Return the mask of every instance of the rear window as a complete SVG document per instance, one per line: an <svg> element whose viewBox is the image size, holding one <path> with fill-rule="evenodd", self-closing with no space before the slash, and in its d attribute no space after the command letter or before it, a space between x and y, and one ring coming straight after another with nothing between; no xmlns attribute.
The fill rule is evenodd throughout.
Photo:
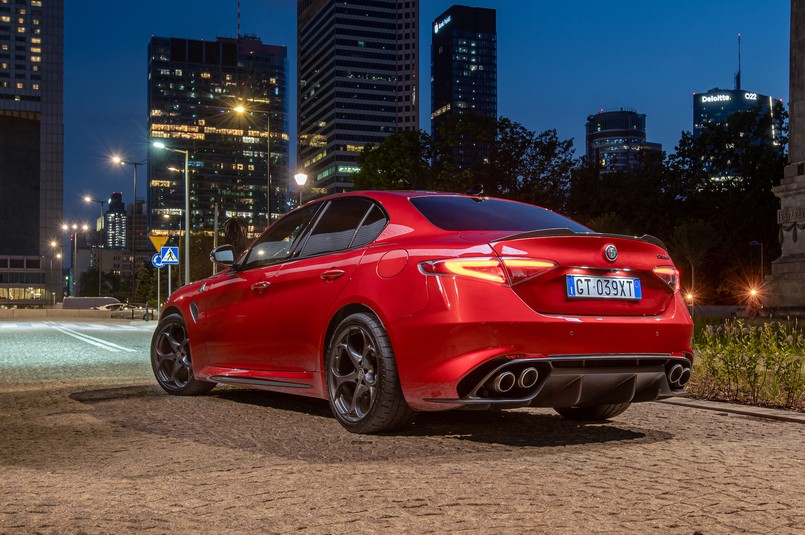
<svg viewBox="0 0 805 535"><path fill-rule="evenodd" d="M452 196L434 196L411 198L412 204L433 224L442 229L452 231L480 231L495 230L519 232L560 228L566 228L575 232L590 232L590 229L572 220L543 208L531 205L502 200Z"/></svg>

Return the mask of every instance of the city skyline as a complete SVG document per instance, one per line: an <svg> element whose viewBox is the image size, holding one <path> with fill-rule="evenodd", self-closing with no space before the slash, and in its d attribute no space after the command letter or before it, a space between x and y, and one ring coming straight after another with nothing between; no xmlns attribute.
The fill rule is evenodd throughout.
<svg viewBox="0 0 805 535"><path fill-rule="evenodd" d="M691 93L732 87L737 65L737 33L742 33L743 87L788 101L788 1L761 6L748 2L720 2L703 5L688 0L669 7L623 1L602 5L575 6L493 0L460 3L438 0L420 6L420 59L421 102L429 103L431 20L454 4L497 9L498 20L499 113L535 131L556 129L561 138L573 138L577 157L584 153L584 119L602 109L635 108L648 115L648 135L670 153L683 131L692 131ZM152 34L207 40L237 35L237 2L179 1L166 5L148 1L132 4L82 3L81 10L69 4L65 14L65 219L92 219L93 211L80 200L86 194L107 196L113 191L131 192L131 176L126 170L107 163L113 152L140 159L146 155L146 100L147 44ZM296 2L286 0L242 1L241 33L258 36L265 44L288 46L291 143L296 142ZM420 127L428 131L430 106L421 106ZM296 147L291 146L290 171L294 171ZM138 185L138 198L145 198L145 184ZM125 27L108 22L125 16Z"/></svg>

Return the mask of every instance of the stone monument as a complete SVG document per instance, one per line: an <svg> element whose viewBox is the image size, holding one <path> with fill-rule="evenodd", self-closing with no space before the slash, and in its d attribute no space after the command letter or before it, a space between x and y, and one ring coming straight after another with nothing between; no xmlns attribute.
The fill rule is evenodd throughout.
<svg viewBox="0 0 805 535"><path fill-rule="evenodd" d="M774 193L780 200L781 207L777 214L782 250L781 256L772 262L772 270L770 304L783 312L805 312L805 0L791 0L790 41L789 126L789 163L786 167L780 185L772 189Z"/></svg>

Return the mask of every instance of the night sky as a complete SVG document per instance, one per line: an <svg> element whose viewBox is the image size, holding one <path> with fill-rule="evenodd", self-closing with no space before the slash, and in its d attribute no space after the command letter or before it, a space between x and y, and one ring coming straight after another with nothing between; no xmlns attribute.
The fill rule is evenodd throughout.
<svg viewBox="0 0 805 535"><path fill-rule="evenodd" d="M692 129L692 93L716 88L732 89L737 68L737 33L742 34L742 88L788 101L789 0L739 0L609 1L485 0L463 4L497 9L498 55L498 113L534 130L556 129L562 138L573 138L577 157L583 155L585 117L602 109L634 108L647 115L647 137L672 153L682 131ZM65 220L86 222L96 217L97 204L87 205L80 201L85 194L106 199L112 191L123 191L125 203L131 202L131 167L119 168L108 163L115 152L139 160L146 157L147 45L152 35L210 40L237 35L237 0L85 0L65 2ZM241 0L241 33L258 35L264 43L288 46L291 141L296 140L296 0ZM432 20L456 2L445 0L420 0L420 53L421 129L430 130L430 40ZM138 198L145 198L145 173L138 181Z"/></svg>

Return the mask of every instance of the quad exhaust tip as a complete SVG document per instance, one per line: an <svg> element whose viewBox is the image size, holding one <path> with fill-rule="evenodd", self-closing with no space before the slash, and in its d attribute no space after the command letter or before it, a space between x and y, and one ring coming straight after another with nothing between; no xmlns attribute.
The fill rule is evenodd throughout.
<svg viewBox="0 0 805 535"><path fill-rule="evenodd" d="M517 378L512 372L508 371L504 371L495 377L493 381L491 386L493 390L500 393L504 393L510 391L514 387L517 382Z"/></svg>
<svg viewBox="0 0 805 535"><path fill-rule="evenodd" d="M516 375L511 371L503 371L497 375L487 383L488 388L498 393L505 393L511 391L515 386L520 389L531 389L538 381L539 377L539 373L537 369L533 367L527 367L521 371Z"/></svg>
<svg viewBox="0 0 805 535"><path fill-rule="evenodd" d="M521 371L517 381L517 385L519 388L526 389L533 387L537 382L539 377L539 373L537 369L533 367L528 367Z"/></svg>
<svg viewBox="0 0 805 535"><path fill-rule="evenodd" d="M690 381L691 371L689 367L685 367L680 364L674 364L668 373L668 380L671 385L675 387L683 387Z"/></svg>

